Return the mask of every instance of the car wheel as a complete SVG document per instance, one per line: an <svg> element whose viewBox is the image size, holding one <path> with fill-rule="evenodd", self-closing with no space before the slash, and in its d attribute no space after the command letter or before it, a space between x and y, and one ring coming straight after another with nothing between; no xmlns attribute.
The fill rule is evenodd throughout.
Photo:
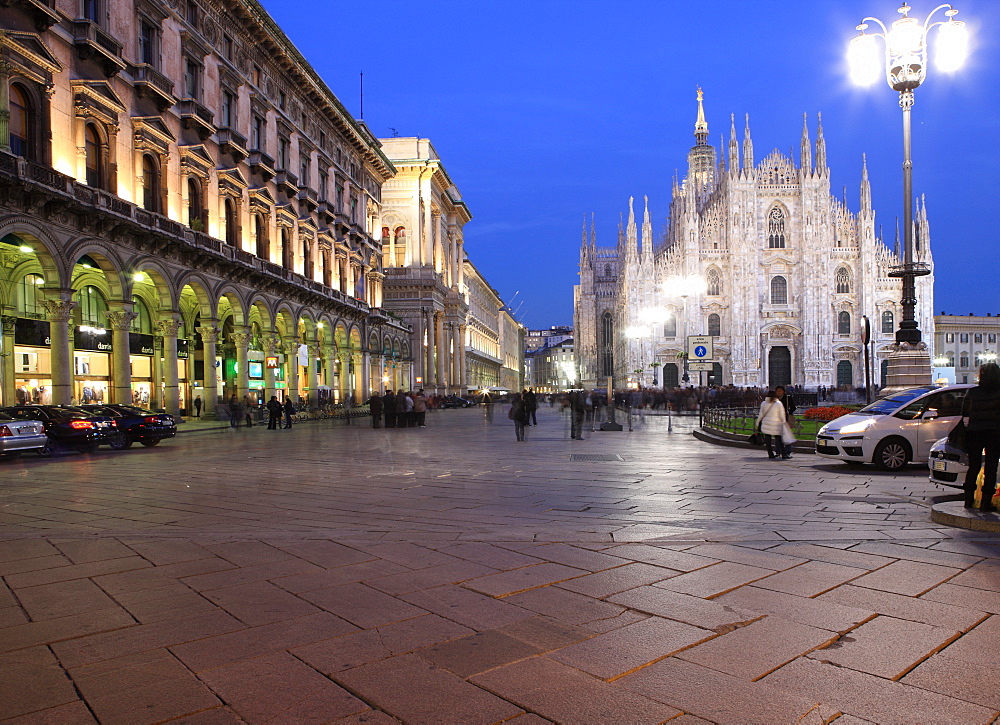
<svg viewBox="0 0 1000 725"><path fill-rule="evenodd" d="M110 439L109 446L112 450L124 450L129 448L132 444L132 442L125 433L119 433Z"/></svg>
<svg viewBox="0 0 1000 725"><path fill-rule="evenodd" d="M900 438L889 438L880 442L875 450L873 462L884 470L893 472L901 470L909 463L911 454L908 443Z"/></svg>
<svg viewBox="0 0 1000 725"><path fill-rule="evenodd" d="M160 439L154 439L150 440L145 440L141 441L141 444L146 447L154 447L160 443Z"/></svg>
<svg viewBox="0 0 1000 725"><path fill-rule="evenodd" d="M39 448L36 452L39 457L47 458L52 456L56 448L55 442L50 439L48 439L43 447Z"/></svg>

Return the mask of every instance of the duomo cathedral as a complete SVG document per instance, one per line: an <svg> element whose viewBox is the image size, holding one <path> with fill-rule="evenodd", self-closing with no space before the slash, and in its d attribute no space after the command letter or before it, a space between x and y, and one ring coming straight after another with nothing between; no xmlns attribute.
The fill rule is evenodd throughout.
<svg viewBox="0 0 1000 725"><path fill-rule="evenodd" d="M699 89L694 145L689 152L686 178L673 184L668 227L656 244L647 199L640 230L631 197L626 223L620 222L616 247L598 247L594 225L585 223L580 254L580 283L574 289L574 319L579 376L584 387L602 385L613 374L616 386L660 384L670 388L682 384L688 335L711 335L714 343L712 384L771 387L792 384L812 391L820 387L862 387L865 381L862 336L862 316L870 320L873 383L882 383L900 317L902 282L888 273L902 262L898 240L891 250L877 233L867 169L862 159L859 213L853 214L844 201L832 196L821 118L814 147L804 121L798 160L775 149L756 163L748 120L740 143L733 118L725 159L708 142L708 126ZM925 203L920 198L914 219L914 261L928 264L932 274L917 278L917 320L927 342L933 340L933 271ZM699 373L690 373L691 384L698 384Z"/></svg>

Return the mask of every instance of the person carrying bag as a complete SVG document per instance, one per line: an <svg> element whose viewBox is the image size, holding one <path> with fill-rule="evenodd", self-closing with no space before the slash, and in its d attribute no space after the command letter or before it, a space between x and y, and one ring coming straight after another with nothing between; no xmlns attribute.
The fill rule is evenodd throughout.
<svg viewBox="0 0 1000 725"><path fill-rule="evenodd" d="M795 437L788 425L784 405L779 401L774 391L768 391L764 400L761 404L756 424L758 430L764 437L764 442L770 459L780 458L786 460L790 458L791 446L785 443L786 435L791 435L793 442Z"/></svg>

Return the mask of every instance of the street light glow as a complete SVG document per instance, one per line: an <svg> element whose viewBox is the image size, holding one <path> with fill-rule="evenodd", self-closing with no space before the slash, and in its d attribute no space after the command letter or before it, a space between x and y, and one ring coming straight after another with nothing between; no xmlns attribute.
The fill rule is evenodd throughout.
<svg viewBox="0 0 1000 725"><path fill-rule="evenodd" d="M869 86L877 81L880 73L879 52L875 35L867 35L862 33L851 40L848 50L848 57L851 79L853 83L859 86Z"/></svg>
<svg viewBox="0 0 1000 725"><path fill-rule="evenodd" d="M968 29L963 21L956 21L950 17L948 22L941 24L937 36L935 59L935 64L938 70L948 73L956 71L963 66L968 55L969 37ZM947 14L957 12L950 9Z"/></svg>

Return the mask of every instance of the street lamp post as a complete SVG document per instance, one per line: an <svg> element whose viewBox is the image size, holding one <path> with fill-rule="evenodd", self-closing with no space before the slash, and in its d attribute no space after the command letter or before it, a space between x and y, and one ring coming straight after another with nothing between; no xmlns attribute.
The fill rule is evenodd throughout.
<svg viewBox="0 0 1000 725"><path fill-rule="evenodd" d="M902 265L890 269L889 276L902 279L903 286L901 304L903 312L889 364L889 389L930 382L930 361L916 318L916 278L930 274L929 264L914 261L911 139L911 110L914 100L913 91L926 79L928 34L931 29L938 27L935 64L944 72L956 71L964 62L968 45L968 37L964 22L953 19L958 11L948 4L942 4L932 10L923 23L909 16L911 8L905 1L898 11L902 16L887 27L879 18L867 17L856 27L861 33L850 41L849 52L852 79L859 85L870 85L878 79L882 65L877 38L883 41L885 77L890 88L898 92L903 122L903 196L904 257ZM938 10L944 10L945 21L931 22ZM867 34L869 22L876 24L883 31Z"/></svg>

